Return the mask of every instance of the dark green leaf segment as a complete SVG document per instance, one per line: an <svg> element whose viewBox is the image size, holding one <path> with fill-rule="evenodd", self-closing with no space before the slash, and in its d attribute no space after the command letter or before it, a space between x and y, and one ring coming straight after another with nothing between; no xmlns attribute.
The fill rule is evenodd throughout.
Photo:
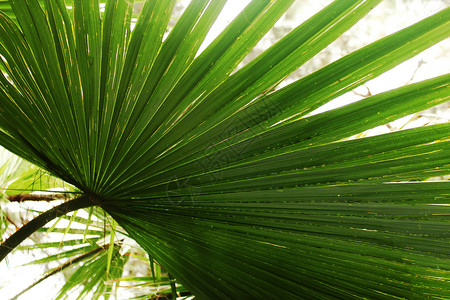
<svg viewBox="0 0 450 300"><path fill-rule="evenodd" d="M446 123L358 139L352 137L370 129L450 100L450 75L444 75L375 95L342 107L314 115L310 112L399 64L450 36L450 8L364 47L278 90L278 84L363 18L380 0L335 0L244 67L237 68L250 51L288 9L294 0L253 0L203 51L198 51L227 0L193 0L173 28L168 26L176 0L146 0L139 16L133 14L133 1L109 0L101 10L99 0L74 0L70 2L62 0L0 0L0 145L80 189L84 195L48 211L27 224L0 246L0 259L35 230L53 218L79 208L101 205L142 247L199 299L425 299L444 299L450 295L450 225L449 221L450 183L445 176L450 174L450 125ZM425 181L432 177L442 177L441 183Z"/></svg>

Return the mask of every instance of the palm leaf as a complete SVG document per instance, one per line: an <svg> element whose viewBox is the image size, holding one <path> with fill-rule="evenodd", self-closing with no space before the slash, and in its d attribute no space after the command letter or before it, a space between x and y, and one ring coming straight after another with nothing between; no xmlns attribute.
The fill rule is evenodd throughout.
<svg viewBox="0 0 450 300"><path fill-rule="evenodd" d="M103 251L106 247L106 245L103 247L98 247L91 250L87 251L83 254L63 264L58 267L51 270L46 274L38 280L11 299L12 300L14 300L18 298L18 297L49 277L70 267L80 262L89 258L94 255L98 254L98 253ZM73 281L71 284L74 285ZM86 249L81 249L84 250L88 250Z"/></svg>
<svg viewBox="0 0 450 300"><path fill-rule="evenodd" d="M89 292L93 291L92 299L98 299L102 294L105 299L108 299L113 287L105 284L108 278L113 279L120 277L122 275L123 267L127 260L127 256L122 256L119 252L122 245L113 245L112 247L111 258L105 249L111 248L111 245L105 245L105 246L94 249L84 255L79 257L77 261L83 259L87 259L89 260L78 268L62 288L56 299L67 299L69 291L82 284L84 285L83 289L78 293L77 299L83 299ZM112 267L107 272L104 267L107 263L108 261ZM88 257L93 255L93 257Z"/></svg>
<svg viewBox="0 0 450 300"><path fill-rule="evenodd" d="M280 82L366 15L379 0L337 0L287 35L246 66L233 72L241 61L287 9L292 1L253 0L202 53L197 51L226 1L193 0L168 36L164 38L174 1L147 1L133 31L130 27L132 2L119 0L107 1L105 14L99 12L99 1L74 0L72 13L66 10L64 1L28 1L10 0L16 21L8 17L9 10L0 13L0 56L4 71L0 77L0 144L81 190L87 205L100 205L153 257L200 299L319 298L397 298L444 297L450 293L448 209L450 182L425 182L429 177L450 174L448 123L354 140L349 139L357 133L450 100L450 75L444 75L373 96L346 106L314 115L309 113L340 95L377 76L450 35L450 8L363 48L279 90L271 92ZM79 270L79 276L95 276L96 268ZM112 256L104 255L105 266Z"/></svg>
<svg viewBox="0 0 450 300"><path fill-rule="evenodd" d="M117 228L115 233L102 223L109 220L95 218L87 219L83 217L83 213L79 212L77 216L62 216L67 219L66 224L52 225L51 232L45 226L41 231L45 233L46 239L53 242L43 242L35 236L32 244L18 247L15 250L24 251L33 250L34 256L41 250L45 256L39 259L35 259L22 266L51 263L60 265L44 274L28 287L24 289L12 299L16 298L51 277L71 268L73 274L65 274L68 282L58 294L65 295L70 293L64 293L70 290L75 290L72 295L84 289L89 298L95 299L106 297L116 291L122 281L122 273L130 255L130 250L123 249L125 247L142 256L143 250L121 242L125 240L130 242L121 228ZM104 275L95 276L95 283L87 282L85 277L75 275L81 273L99 271ZM139 260L133 262L133 266L126 266L127 269L141 267L148 265L148 259L139 256ZM121 239L120 247L104 245L104 241ZM153 278L154 285L169 286L164 279ZM122 289L142 292L142 287L127 286L122 284ZM81 228L85 227L88 229L71 229L72 227ZM100 218L104 218L103 214L96 214ZM93 263L99 259L103 263ZM62 240L61 236L65 235L66 239ZM102 251L106 254L99 255ZM104 266L109 264L109 269ZM108 234L112 239L107 238Z"/></svg>

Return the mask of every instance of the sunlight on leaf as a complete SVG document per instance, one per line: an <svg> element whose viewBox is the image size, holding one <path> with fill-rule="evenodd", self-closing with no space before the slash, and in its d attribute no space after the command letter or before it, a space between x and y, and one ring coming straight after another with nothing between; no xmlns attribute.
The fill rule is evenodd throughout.
<svg viewBox="0 0 450 300"><path fill-rule="evenodd" d="M450 181L430 182L430 177L445 178L450 174L450 122L377 134L366 134L371 130L450 101L450 75L439 73L435 77L377 93L368 89L361 99L342 105L326 107L330 102L375 78L450 36L450 7L444 9L416 23L354 51L301 78L287 82L287 78L362 20L381 0L334 0L250 61L244 61L251 51L292 5L294 0L253 0L210 42L207 37L227 1L191 0L179 18L171 18L177 0L145 1L138 15L132 1L71 0L0 1L0 53L0 145L33 164L11 177L6 169L2 185L11 202L26 201L27 189L48 191L56 187L63 190L65 214L75 211L72 215L58 218L52 225L32 229L39 233L63 236L61 256L69 261L94 247L99 251L82 262L62 288L56 299L67 298L69 293L93 299L112 297L119 283L140 277L152 284L151 295L171 294L173 299L187 288L199 299L394 298L445 298L449 293L450 257L448 211ZM123 273L124 265L135 256L133 246L123 245L132 238L148 253L146 276ZM52 248L56 245L43 242L35 248ZM0 251L4 258L9 250L3 243ZM48 261L58 259L57 254L48 256ZM74 210L94 206L99 209Z"/></svg>

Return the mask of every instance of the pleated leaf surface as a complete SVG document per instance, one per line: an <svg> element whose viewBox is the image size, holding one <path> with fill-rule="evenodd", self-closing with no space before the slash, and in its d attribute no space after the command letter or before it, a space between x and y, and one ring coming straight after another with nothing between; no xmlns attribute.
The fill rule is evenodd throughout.
<svg viewBox="0 0 450 300"><path fill-rule="evenodd" d="M446 298L450 293L450 181L430 182L425 179L450 174L450 124L446 123L358 139L349 139L356 134L450 100L450 75L444 75L375 95L336 109L313 115L312 111L450 36L450 8L362 48L280 89L271 91L287 76L300 67L365 16L381 0L337 0L313 16L242 68L236 67L289 8L291 0L254 0L200 53L200 47L226 1L193 0L172 29L167 26L176 0L146 1L136 23L132 25L133 1L109 0L101 12L99 0L74 0L69 3L62 0L11 0L0 2L0 57L2 66L0 80L0 145L71 184L94 199L153 257L200 299L345 299Z"/></svg>

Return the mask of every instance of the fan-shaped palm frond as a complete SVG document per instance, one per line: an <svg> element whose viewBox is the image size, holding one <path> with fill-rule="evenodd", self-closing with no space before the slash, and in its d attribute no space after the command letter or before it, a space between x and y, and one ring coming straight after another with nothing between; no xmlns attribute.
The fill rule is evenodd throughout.
<svg viewBox="0 0 450 300"><path fill-rule="evenodd" d="M143 276L137 276L122 278L124 266L130 256L142 253L132 263L127 265L125 274L137 267L142 271L142 267L149 266L149 259L142 254L143 250L133 243L122 229L118 227L111 228L112 219L102 210L91 206L88 212L76 212L71 215L63 215L54 222L38 230L42 234L30 236L32 243L15 248L23 253L31 253L31 258L43 253L43 258L33 260L22 265L43 264L47 265L51 263L59 265L46 272L27 287L24 288L10 300L16 299L37 285L46 282L48 278L70 269L73 274L69 276L65 275L68 283L63 286L59 292L59 297L80 293L80 299L87 295L90 299L97 299L117 293L119 286L121 291L126 290L137 295L142 294L147 298L153 294L170 293L170 282L167 276L161 277L161 268L159 264L152 262L153 272L149 272ZM31 214L41 212L43 208L31 209L44 202L68 200L79 193L63 181L50 175L43 170L23 160L4 149L0 149L0 181L1 191L4 199L0 211L0 236L7 236L12 227L18 228L20 224L29 219ZM18 220L17 211L12 210L5 201L12 203L27 203L19 210L22 220ZM7 281L4 286L0 287L2 296L7 297L4 293L13 295L12 291L8 290L9 285L15 285L12 279ZM97 273L92 280L87 282L81 275L87 272ZM105 241L115 243L116 247L111 247ZM179 285L176 290L183 291L183 287ZM105 261L108 267L104 269ZM140 282L136 285L130 282ZM6 280L6 275L1 277Z"/></svg>
<svg viewBox="0 0 450 300"><path fill-rule="evenodd" d="M421 182L429 177L449 174L449 123L353 140L348 138L365 130L450 100L450 75L445 75L376 95L346 106L314 115L309 114L315 109L386 71L450 35L450 8L363 48L283 88L271 92L286 76L301 66L367 14L380 0L337 0L305 22L240 70L235 68L293 2L284 0L253 0L203 52L197 52L226 1L194 0L169 34L164 36L175 0L147 1L132 32L131 27L132 1L108 0L104 14L100 13L98 0L74 0L71 13L62 1L9 0L17 21L12 21L5 12L0 14L0 56L3 68L0 78L0 143L8 149L78 188L85 194L74 200L71 209L99 204L145 249L186 287L202 299L319 298L386 298L445 297L450 293L448 209L450 182Z"/></svg>

